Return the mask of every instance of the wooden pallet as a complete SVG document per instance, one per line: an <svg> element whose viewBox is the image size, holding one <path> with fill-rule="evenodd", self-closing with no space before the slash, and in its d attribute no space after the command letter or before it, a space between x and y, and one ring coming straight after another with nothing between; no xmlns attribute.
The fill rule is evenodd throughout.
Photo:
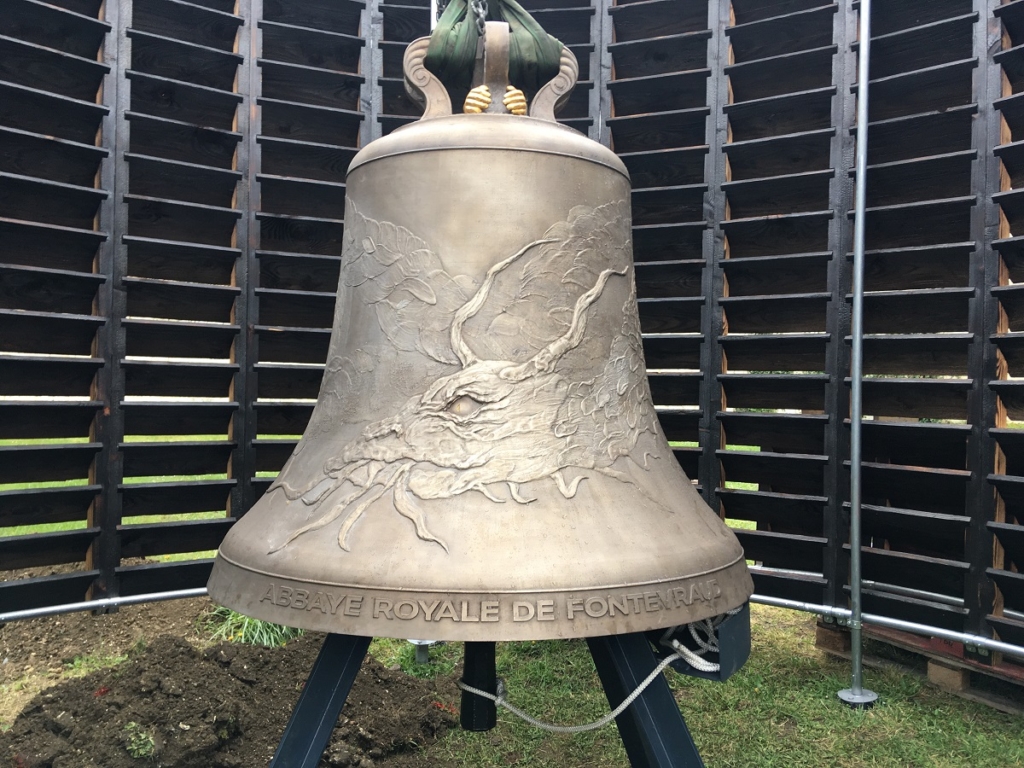
<svg viewBox="0 0 1024 768"><path fill-rule="evenodd" d="M984 663L968 653L964 645L932 637L924 637L873 626L865 626L864 638L912 654L897 660L868 646L863 654L864 666L876 669L895 669L927 679L931 683L964 699L984 704L1004 713L1024 716L1024 666L1002 658L1000 654L994 654L991 664ZM816 627L815 646L829 654L846 659L851 659L849 628L819 621Z"/></svg>

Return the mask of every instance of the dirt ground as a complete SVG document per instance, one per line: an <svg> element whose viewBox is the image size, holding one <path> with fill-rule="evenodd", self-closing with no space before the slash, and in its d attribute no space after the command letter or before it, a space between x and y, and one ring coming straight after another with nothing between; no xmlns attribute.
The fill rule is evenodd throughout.
<svg viewBox="0 0 1024 768"><path fill-rule="evenodd" d="M3 688L0 722L14 720L10 730L0 734L0 768L125 768L146 765L162 768L250 768L268 764L319 649L323 636L309 634L280 648L269 649L226 642L203 649L196 621L210 605L206 600L187 600L128 607L113 615L75 614L17 622L0 627L0 684ZM455 679L420 680L366 658L320 766L424 768L431 764L418 751L457 724ZM128 655L122 663L66 680L83 659L100 659Z"/></svg>

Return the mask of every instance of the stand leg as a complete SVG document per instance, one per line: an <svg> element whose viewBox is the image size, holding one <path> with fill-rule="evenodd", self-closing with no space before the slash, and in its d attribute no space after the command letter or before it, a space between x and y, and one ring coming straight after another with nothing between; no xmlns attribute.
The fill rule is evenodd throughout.
<svg viewBox="0 0 1024 768"><path fill-rule="evenodd" d="M464 669L462 681L473 687L493 694L497 692L497 681L495 661L496 644L492 642L466 642L464 653ZM463 690L461 698L460 723L463 729L469 731L485 731L493 729L496 724L496 706L493 701Z"/></svg>
<svg viewBox="0 0 1024 768"><path fill-rule="evenodd" d="M704 768L704 764L692 739L665 677L661 675L615 720L633 768ZM658 664L643 632L606 637L588 638L588 644L609 703L613 708L619 705Z"/></svg>
<svg viewBox="0 0 1024 768"><path fill-rule="evenodd" d="M328 634L295 707L280 743L270 764L270 768L317 768L333 729L367 651L371 638L334 634Z"/></svg>

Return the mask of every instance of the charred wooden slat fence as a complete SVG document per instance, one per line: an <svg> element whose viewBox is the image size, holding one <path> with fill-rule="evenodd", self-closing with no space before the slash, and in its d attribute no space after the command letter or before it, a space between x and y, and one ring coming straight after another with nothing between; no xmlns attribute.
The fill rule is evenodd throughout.
<svg viewBox="0 0 1024 768"><path fill-rule="evenodd" d="M847 604L850 304L855 104L859 88L870 89L863 468L865 611L1024 644L1024 429L1024 192L1024 0L892 0L874 5L870 83L856 83L856 2L816 0L527 0L526 7L576 54L582 80L560 119L616 149L632 173L636 272L652 391L676 455L713 507L736 524L762 594L828 605ZM10 0L0 18L0 529L0 611L204 585L213 550L226 530L266 489L305 427L320 387L339 275L345 171L357 148L417 118L400 80L403 46L430 29L427 0Z"/></svg>

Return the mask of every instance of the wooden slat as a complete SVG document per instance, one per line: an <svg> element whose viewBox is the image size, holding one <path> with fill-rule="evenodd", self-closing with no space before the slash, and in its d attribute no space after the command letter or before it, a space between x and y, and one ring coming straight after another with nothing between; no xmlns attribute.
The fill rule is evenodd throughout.
<svg viewBox="0 0 1024 768"><path fill-rule="evenodd" d="M256 403L256 414L258 434L278 435L283 434L303 434L313 410L313 403L304 404L302 403L265 401Z"/></svg>
<svg viewBox="0 0 1024 768"><path fill-rule="evenodd" d="M822 411L824 406L825 384L829 378L823 374L802 374L720 374L718 378L722 385L726 404L729 408L752 409L771 408Z"/></svg>
<svg viewBox="0 0 1024 768"><path fill-rule="evenodd" d="M966 242L865 251L865 291L904 290L955 287L966 287L969 283L969 256L974 247L974 242Z"/></svg>
<svg viewBox="0 0 1024 768"><path fill-rule="evenodd" d="M708 45L708 40L711 36L711 30L701 29L691 32L669 35L660 35L651 38L612 43L608 47L614 61L616 77L629 78L685 71L706 66Z"/></svg>
<svg viewBox="0 0 1024 768"><path fill-rule="evenodd" d="M935 603L897 595L887 594L874 590L864 589L863 594L863 610L867 613L871 613L903 619L954 631L962 631L966 610L939 603Z"/></svg>
<svg viewBox="0 0 1024 768"><path fill-rule="evenodd" d="M84 562L88 548L99 532L95 527L77 530L53 532L44 534L32 534L0 538L0 571L76 562Z"/></svg>
<svg viewBox="0 0 1024 768"><path fill-rule="evenodd" d="M736 142L812 131L829 128L831 123L831 102L836 92L835 86L820 88L726 105L723 109L728 116L731 135Z"/></svg>
<svg viewBox="0 0 1024 768"><path fill-rule="evenodd" d="M154 34L195 43L226 51L233 51L238 28L244 23L244 18L179 0L133 0L132 24L134 28Z"/></svg>
<svg viewBox="0 0 1024 768"><path fill-rule="evenodd" d="M130 70L127 74L131 81L133 110L142 114L230 131L234 125L235 112L242 99L241 94Z"/></svg>
<svg viewBox="0 0 1024 768"><path fill-rule="evenodd" d="M109 153L106 149L88 144L56 138L52 136L0 126L0 171L23 176L29 176L79 186L88 186L92 184L101 162Z"/></svg>
<svg viewBox="0 0 1024 768"><path fill-rule="evenodd" d="M681 0L645 0L645 1L611 6L609 10L614 27L616 41L622 42L646 39L663 36L676 35L702 30L707 27L707 17L706 8Z"/></svg>
<svg viewBox="0 0 1024 768"><path fill-rule="evenodd" d="M126 35L132 40L132 68L139 72L225 91L233 89L238 66L245 60L241 54L181 40L170 39L160 35L129 28Z"/></svg>
<svg viewBox="0 0 1024 768"><path fill-rule="evenodd" d="M728 364L728 370L757 372L778 371L823 371L825 367L825 354L826 334L803 333L805 334L754 335L730 334L719 338Z"/></svg>
<svg viewBox="0 0 1024 768"><path fill-rule="evenodd" d="M126 395L133 397L206 397L210 398L225 397L229 391L232 380L239 367L232 363L203 363L191 362L126 360L121 363L124 374Z"/></svg>
<svg viewBox="0 0 1024 768"><path fill-rule="evenodd" d="M239 291L236 286L213 286L208 284L129 277L124 279L127 289L127 300L128 314L134 317L147 317L216 322L227 322L231 316L231 311Z"/></svg>
<svg viewBox="0 0 1024 768"><path fill-rule="evenodd" d="M613 117L607 122L611 131L614 148L617 152L636 152L649 150L703 145L705 124L709 111L707 107L696 108L624 117ZM656 3L667 0L651 0Z"/></svg>
<svg viewBox="0 0 1024 768"><path fill-rule="evenodd" d="M37 0L8 0L0 25L0 34L59 50L74 55L86 58L95 58L105 36L110 28L110 24L100 19Z"/></svg>
<svg viewBox="0 0 1024 768"><path fill-rule="evenodd" d="M7 216L17 219L33 220L60 226L83 229L93 229L99 205L108 195L105 191L89 187L54 182L8 173L0 173L0 208Z"/></svg>
<svg viewBox="0 0 1024 768"><path fill-rule="evenodd" d="M769 329L775 333L807 333L824 332L826 315L830 294L821 292L786 295L736 296L724 297L719 301L724 308L730 333L763 333Z"/></svg>
<svg viewBox="0 0 1024 768"><path fill-rule="evenodd" d="M60 358L41 356L16 356L0 355L0 396L79 396L87 395L96 372L104 364L101 358Z"/></svg>
<svg viewBox="0 0 1024 768"><path fill-rule="evenodd" d="M0 309L0 352L63 354L90 356L97 329L105 322L104 318L94 316Z"/></svg>
<svg viewBox="0 0 1024 768"><path fill-rule="evenodd" d="M187 243L126 235L123 239L128 244L130 273L134 276L162 280L193 281L197 283L211 283L224 285L230 282L231 274L240 250L234 248Z"/></svg>
<svg viewBox="0 0 1024 768"><path fill-rule="evenodd" d="M33 439L79 437L87 437L96 412L103 408L103 403L96 401L76 401L61 403L30 400L0 400L0 439Z"/></svg>
<svg viewBox="0 0 1024 768"><path fill-rule="evenodd" d="M73 443L69 444L0 446L0 484L26 483L60 481L86 478L93 459L102 446L98 443Z"/></svg>
<svg viewBox="0 0 1024 768"><path fill-rule="evenodd" d="M748 218L773 214L782 211L787 213L808 212L821 209L828 198L829 184L835 173L831 169L728 182L721 186L726 194L731 218Z"/></svg>
<svg viewBox="0 0 1024 768"><path fill-rule="evenodd" d="M143 565L123 566L116 569L122 594L129 596L183 589L193 589L205 587L209 579L213 561L212 558L176 562L148 563Z"/></svg>
<svg viewBox="0 0 1024 768"><path fill-rule="evenodd" d="M945 419L965 419L967 394L971 386L971 380L870 378L863 381L864 415Z"/></svg>
<svg viewBox="0 0 1024 768"><path fill-rule="evenodd" d="M716 491L726 518L756 522L761 530L766 530L820 536L827 498L819 496L721 488Z"/></svg>
<svg viewBox="0 0 1024 768"><path fill-rule="evenodd" d="M869 166L868 173L867 206L872 207L954 197L970 187L970 177L972 165L978 153L974 150L964 151L921 157Z"/></svg>
<svg viewBox="0 0 1024 768"><path fill-rule="evenodd" d="M290 25L264 19L258 23L262 31L263 57L269 60L318 67L335 71L353 73L357 72L360 52L364 44L362 39L356 36L313 27Z"/></svg>
<svg viewBox="0 0 1024 768"><path fill-rule="evenodd" d="M0 536L5 526L14 526L53 524L86 520L89 507L94 501L102 486L95 485L78 485L80 486L38 488L19 490L0 491Z"/></svg>
<svg viewBox="0 0 1024 768"><path fill-rule="evenodd" d="M235 171L145 155L129 153L125 156L129 164L131 179L131 191L135 194L147 197L157 197L223 207L231 207L232 199L241 174Z"/></svg>
<svg viewBox="0 0 1024 768"><path fill-rule="evenodd" d="M622 153L619 156L628 169L634 189L657 187L666 187L702 183L705 158L709 148L704 145L691 148L656 150L650 152Z"/></svg>
<svg viewBox="0 0 1024 768"><path fill-rule="evenodd" d="M104 275L4 264L0 263L0 309L20 309L43 312L66 312L74 314L89 314L98 289L106 279Z"/></svg>
<svg viewBox="0 0 1024 768"><path fill-rule="evenodd" d="M833 44L760 59L748 60L725 67L733 102L741 102L826 87L831 84L831 60L837 49Z"/></svg>
<svg viewBox="0 0 1024 768"><path fill-rule="evenodd" d="M964 13L884 34L873 35L871 46L870 75L872 79L969 58L972 53L972 28L978 17L978 13Z"/></svg>
<svg viewBox="0 0 1024 768"><path fill-rule="evenodd" d="M219 545L227 531L234 522L234 518L195 520L170 523L161 523L126 525L119 528L123 557L149 557L176 553L215 550Z"/></svg>
<svg viewBox="0 0 1024 768"><path fill-rule="evenodd" d="M361 11L365 4L362 0L263 0L264 19L290 25L320 29L351 35L357 35Z"/></svg>
<svg viewBox="0 0 1024 768"><path fill-rule="evenodd" d="M149 403L127 402L121 406L124 413L125 435L193 435L226 434L228 422L239 405L231 402L207 403L186 402L182 403Z"/></svg>
<svg viewBox="0 0 1024 768"><path fill-rule="evenodd" d="M195 125L181 120L129 111L126 116L131 126L131 145L135 153L199 165L232 170L235 151L242 137L239 132L219 129L204 125Z"/></svg>
<svg viewBox="0 0 1024 768"><path fill-rule="evenodd" d="M835 134L835 128L830 127L784 135L729 142L724 148L728 159L729 180L737 181L791 174L828 170L830 162L829 154L832 138Z"/></svg>
<svg viewBox="0 0 1024 768"><path fill-rule="evenodd" d="M769 567L780 568L821 573L823 565L823 554L825 539L820 537L776 533L768 531L755 531L743 529L733 530L744 549L746 558Z"/></svg>
<svg viewBox="0 0 1024 768"><path fill-rule="evenodd" d="M678 373L658 372L650 374L649 378L653 401L660 405L693 405L699 400L700 373Z"/></svg>
<svg viewBox="0 0 1024 768"><path fill-rule="evenodd" d="M59 605L78 602L84 599L87 590L99 574L99 570L83 570L74 572L45 577L14 580L0 583L0 601L6 610L17 611L52 605Z"/></svg>
<svg viewBox="0 0 1024 768"><path fill-rule="evenodd" d="M725 30L736 60L745 61L790 53L796 51L823 47L832 44L832 18L839 8L836 3L809 9L804 9L738 24Z"/></svg>
<svg viewBox="0 0 1024 768"><path fill-rule="evenodd" d="M51 135L74 142L89 143L94 140L99 124L109 110L105 106L58 95L19 85L0 81L0 124L26 131ZM56 123L51 117L58 112L66 117Z"/></svg>
<svg viewBox="0 0 1024 768"><path fill-rule="evenodd" d="M1024 563L1024 526L995 522L988 522L987 526L996 536L1006 555L1019 572Z"/></svg>
<svg viewBox="0 0 1024 768"><path fill-rule="evenodd" d="M823 292L827 287L827 269L832 256L830 252L744 258L735 257L724 261L722 267L728 280L730 297L759 296L769 291L774 294L803 294Z"/></svg>
<svg viewBox="0 0 1024 768"><path fill-rule="evenodd" d="M233 325L217 323L178 322L169 320L127 319L121 323L126 333L126 353L131 356L144 357L172 357L206 358L228 360L231 345L237 337L239 329Z"/></svg>
<svg viewBox="0 0 1024 768"><path fill-rule="evenodd" d="M221 511L225 509L229 493L236 481L230 479L182 482L130 483L122 486L124 516L155 515L169 515Z"/></svg>
<svg viewBox="0 0 1024 768"><path fill-rule="evenodd" d="M779 215L722 221L721 225L726 235L730 257L746 257L818 252L827 250L829 221L833 218L833 211L816 213L802 213L780 216Z"/></svg>
<svg viewBox="0 0 1024 768"><path fill-rule="evenodd" d="M719 412L716 416L721 423L727 446L755 446L764 452L781 453L824 454L825 436L824 428L830 418L823 414L787 414L765 413Z"/></svg>
<svg viewBox="0 0 1024 768"><path fill-rule="evenodd" d="M666 333L644 334L643 343L644 355L649 368L659 369L668 368L695 369L699 368L700 348L703 339L695 334Z"/></svg>
<svg viewBox="0 0 1024 768"><path fill-rule="evenodd" d="M737 451L720 449L715 452L722 464L724 481L759 484L759 490L796 494L821 494L823 486L823 471L828 457L821 455L772 453L767 451Z"/></svg>
<svg viewBox="0 0 1024 768"><path fill-rule="evenodd" d="M104 77L111 68L93 57L82 57L13 38L0 34L0 79L37 89L85 101L95 100L98 89Z"/></svg>
<svg viewBox="0 0 1024 768"><path fill-rule="evenodd" d="M703 68L686 71L629 78L621 77L608 83L614 103L615 115L622 116L641 114L650 111L651 105L655 103L660 111L681 110L704 106L706 99L707 81L711 74L710 69Z"/></svg>
<svg viewBox="0 0 1024 768"><path fill-rule="evenodd" d="M957 597L962 596L964 589L964 578L969 566L965 562L900 552L876 548L864 547L862 551L863 572L864 578L871 581Z"/></svg>
<svg viewBox="0 0 1024 768"><path fill-rule="evenodd" d="M235 446L234 441L219 441L134 442L121 444L119 448L123 456L125 477L147 477L165 475L198 475L222 473L226 470L230 453Z"/></svg>
<svg viewBox="0 0 1024 768"><path fill-rule="evenodd" d="M868 163L874 164L968 150L972 148L971 129L974 117L977 113L977 106L972 104L967 106L938 109L920 114L869 122L870 143L868 150Z"/></svg>

